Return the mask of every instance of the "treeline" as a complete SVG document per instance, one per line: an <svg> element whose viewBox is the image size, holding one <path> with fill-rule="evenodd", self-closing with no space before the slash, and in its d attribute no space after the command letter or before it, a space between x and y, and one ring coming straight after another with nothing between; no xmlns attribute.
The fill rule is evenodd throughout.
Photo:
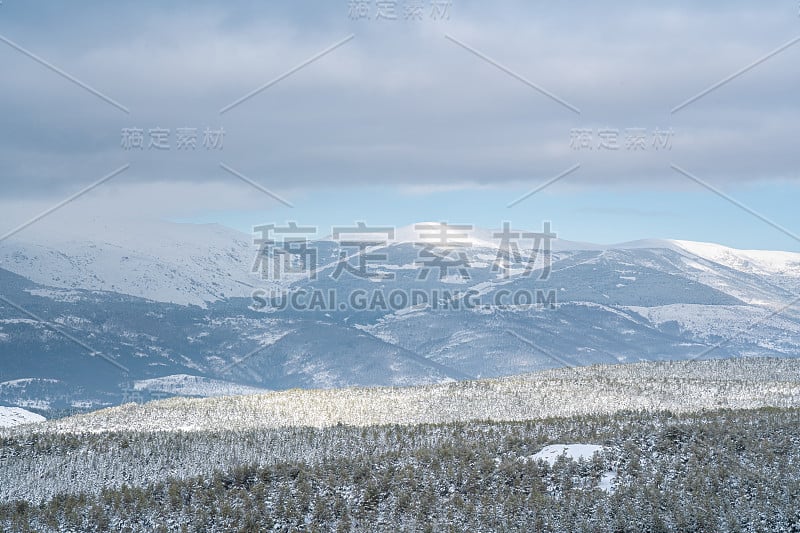
<svg viewBox="0 0 800 533"><path fill-rule="evenodd" d="M417 426L341 427L319 430L295 428L281 433L287 445L279 452L260 450L273 461L246 463L250 457L237 455L242 449L262 446L261 432L183 434L184 450L225 449L235 435L245 446L228 450L228 460L213 464L210 473L180 478L162 474L160 481L60 495L39 503L14 500L0 505L0 530L31 531L460 531L800 531L800 410L763 409L752 411L717 411L694 415L638 413L514 423L461 423ZM103 477L102 465L91 457L133 448L170 456L170 449L156 448L153 434L127 434L70 436L30 436L26 442L7 438L0 445L3 455L25 460L67 453L97 467L96 476ZM557 460L553 466L528 459L547 443L576 442L604 444L606 452L587 461ZM306 459L286 453L293 446L302 451L320 445L318 453ZM610 492L599 487L600 478L611 471L617 475ZM168 445L170 435L156 437ZM279 430L268 438L281 438Z"/></svg>

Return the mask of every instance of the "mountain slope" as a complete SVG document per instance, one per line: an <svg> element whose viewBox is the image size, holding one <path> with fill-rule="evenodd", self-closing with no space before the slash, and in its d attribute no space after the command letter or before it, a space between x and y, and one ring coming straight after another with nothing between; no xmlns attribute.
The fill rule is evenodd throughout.
<svg viewBox="0 0 800 533"><path fill-rule="evenodd" d="M42 422L46 420L43 416L31 412L17 407L6 407L0 406L0 428L12 427L20 425Z"/></svg>
<svg viewBox="0 0 800 533"><path fill-rule="evenodd" d="M87 409L198 391L303 388L425 384L475 377L501 376L565 366L716 357L797 357L800 353L800 310L791 307L778 312L800 294L800 253L739 251L711 244L650 240L606 246L554 241L549 270L540 254L527 274L529 249L521 248L521 258L501 257L491 231L478 229L465 247L458 249L467 264L440 271L414 240L413 228L398 229L399 240L364 252L385 258L367 262L364 272L373 277L358 277L360 257L352 248L328 240L310 244L318 252L316 279L297 274L275 282L251 273L256 250L247 236L218 226L159 223L119 223L113 226L23 234L0 245L0 295L14 305L0 301L0 403L40 409ZM337 300L303 308L277 305L281 299L250 298L253 289L263 296L280 289L286 304L293 296L334 295ZM215 386L167 386L175 381ZM348 257L349 271L338 263L341 253Z"/></svg>
<svg viewBox="0 0 800 533"><path fill-rule="evenodd" d="M122 220L100 225L92 224L55 228L51 226L41 229L35 226L20 235L0 244L0 268L14 272L42 285L64 289L87 289L113 292L166 303L204 305L227 298L249 296L255 278L249 273L252 266L251 237L218 225L196 225Z"/></svg>

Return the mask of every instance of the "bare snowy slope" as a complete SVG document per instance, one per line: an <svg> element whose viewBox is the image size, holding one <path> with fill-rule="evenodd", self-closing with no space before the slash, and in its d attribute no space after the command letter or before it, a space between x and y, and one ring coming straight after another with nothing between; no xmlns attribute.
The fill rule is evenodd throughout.
<svg viewBox="0 0 800 533"><path fill-rule="evenodd" d="M16 426L46 421L45 417L17 407L8 407L0 406L0 428Z"/></svg>

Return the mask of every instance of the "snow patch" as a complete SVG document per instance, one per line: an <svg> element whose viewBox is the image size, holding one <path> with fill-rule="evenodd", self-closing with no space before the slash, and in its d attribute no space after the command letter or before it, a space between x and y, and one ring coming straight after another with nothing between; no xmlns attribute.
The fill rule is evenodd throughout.
<svg viewBox="0 0 800 533"><path fill-rule="evenodd" d="M529 456L529 460L542 460L546 462L551 466L555 463L558 458L562 456L575 461L582 459L587 460L591 460L595 453L603 453L604 447L599 445L583 444L553 444L545 447L540 451L533 455Z"/></svg>

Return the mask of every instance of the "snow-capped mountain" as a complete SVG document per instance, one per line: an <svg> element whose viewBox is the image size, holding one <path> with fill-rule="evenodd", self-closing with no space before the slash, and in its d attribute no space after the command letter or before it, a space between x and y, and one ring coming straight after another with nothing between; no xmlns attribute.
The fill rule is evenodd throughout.
<svg viewBox="0 0 800 533"><path fill-rule="evenodd" d="M253 287L251 237L218 225L199 225L141 221L117 220L100 224L84 223L59 227L34 225L28 230L0 244L0 267L47 287L115 292L160 302L200 305L233 297L248 297ZM69 298L71 293L62 291L51 296L58 298Z"/></svg>
<svg viewBox="0 0 800 533"><path fill-rule="evenodd" d="M265 282L253 273L257 250L252 236L215 224L183 224L144 220L123 220L109 222L59 226L32 227L19 235L0 243L0 267L47 287L115 292L159 302L201 306L225 299L250 296L254 288L263 286ZM624 250L670 250L682 255L685 266L694 271L704 271L707 263L758 276L769 276L786 283L791 288L800 287L800 253L779 251L739 250L716 244L676 240L652 239L605 245L553 239L550 244L554 253L587 252L606 252ZM438 222L423 222L396 229L389 246L411 245L431 242L435 230L427 229L442 224ZM468 236L453 241L476 250L490 251L495 254L500 242L499 230L475 229L455 231ZM60 292L56 297L69 298L70 292ZM721 279L717 285L727 286Z"/></svg>
<svg viewBox="0 0 800 533"><path fill-rule="evenodd" d="M743 251L712 244L666 240L650 240L602 246L554 239L550 254L540 252L531 264L533 242L521 242L518 255L503 247L494 230L473 230L457 244L431 255L431 243L420 236L419 225L398 229L390 242L361 249L325 239L311 243L315 268L274 281L253 273L258 250L250 236L215 225L120 222L108 227L66 228L21 233L0 246L0 403L45 410L84 409L174 395L203 396L293 388L420 384L514 374L561 366L710 357L768 356L793 357L800 355L800 310L789 305L800 293L800 253Z"/></svg>

